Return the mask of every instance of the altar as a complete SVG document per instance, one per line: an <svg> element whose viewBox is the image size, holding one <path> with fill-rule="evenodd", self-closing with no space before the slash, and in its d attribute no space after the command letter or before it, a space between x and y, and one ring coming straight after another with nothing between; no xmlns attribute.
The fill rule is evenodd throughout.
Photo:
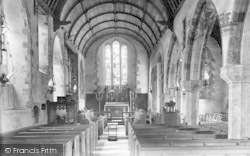
<svg viewBox="0 0 250 156"><path fill-rule="evenodd" d="M129 103L127 102L106 102L104 106L104 111L110 111L111 113L111 117L122 117L123 113L124 112L128 112L129 110Z"/></svg>

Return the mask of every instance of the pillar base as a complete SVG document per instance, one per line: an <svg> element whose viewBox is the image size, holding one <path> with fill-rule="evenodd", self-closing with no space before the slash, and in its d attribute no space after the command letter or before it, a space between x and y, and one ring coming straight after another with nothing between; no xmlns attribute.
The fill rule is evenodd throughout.
<svg viewBox="0 0 250 156"><path fill-rule="evenodd" d="M249 105L250 97L250 65L231 65L229 66L225 66L221 68L221 78L225 80L228 83L229 87L229 100L228 119L228 135L229 139L243 139L250 138L250 103Z"/></svg>
<svg viewBox="0 0 250 156"><path fill-rule="evenodd" d="M186 120L187 125L194 125L198 124L199 120L199 94L201 86L201 84L202 84L200 80L192 80L190 81L184 81L183 84L186 91L186 100L187 108L186 113L187 111Z"/></svg>

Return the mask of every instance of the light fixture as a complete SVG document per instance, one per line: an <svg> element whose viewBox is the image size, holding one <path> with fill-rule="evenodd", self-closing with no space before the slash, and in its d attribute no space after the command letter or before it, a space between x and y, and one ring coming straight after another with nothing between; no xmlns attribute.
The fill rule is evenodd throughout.
<svg viewBox="0 0 250 156"><path fill-rule="evenodd" d="M182 91L183 95L186 95L186 90L183 86L182 88Z"/></svg>
<svg viewBox="0 0 250 156"><path fill-rule="evenodd" d="M103 93L101 92L97 92L96 95L96 100L98 100L99 104L99 113L101 110L101 102L99 102L103 100Z"/></svg>
<svg viewBox="0 0 250 156"><path fill-rule="evenodd" d="M8 82L9 82L9 79L8 79L6 74L4 73L3 72L0 78L0 82L4 85Z"/></svg>
<svg viewBox="0 0 250 156"><path fill-rule="evenodd" d="M176 102L176 98L174 96L172 100L174 102Z"/></svg>
<svg viewBox="0 0 250 156"><path fill-rule="evenodd" d="M73 87L73 92L75 93L77 90L77 85L75 83Z"/></svg>
<svg viewBox="0 0 250 156"><path fill-rule="evenodd" d="M177 74L176 83L175 91L179 91L179 89L180 85L178 79L179 81L179 76Z"/></svg>
<svg viewBox="0 0 250 156"><path fill-rule="evenodd" d="M205 71L203 76L204 76L203 84L205 87L209 85L209 77L210 77L207 71Z"/></svg>
<svg viewBox="0 0 250 156"><path fill-rule="evenodd" d="M55 83L52 78L51 78L48 83L48 87L47 92L51 94L55 91L55 86L54 88L55 84Z"/></svg>
<svg viewBox="0 0 250 156"><path fill-rule="evenodd" d="M2 23L1 28L2 30L1 37L2 51L6 51L5 52L7 51L6 44L6 34L9 29L6 25L5 17L6 16L2 15Z"/></svg>

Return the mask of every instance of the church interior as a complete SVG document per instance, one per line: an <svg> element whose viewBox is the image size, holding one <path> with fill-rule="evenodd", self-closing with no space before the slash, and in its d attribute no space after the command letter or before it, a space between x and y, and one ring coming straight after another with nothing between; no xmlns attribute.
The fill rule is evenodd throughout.
<svg viewBox="0 0 250 156"><path fill-rule="evenodd" d="M250 156L250 148L250 31L250 0L0 0L0 36L0 155L13 155L93 156L160 156L164 155L179 156Z"/></svg>

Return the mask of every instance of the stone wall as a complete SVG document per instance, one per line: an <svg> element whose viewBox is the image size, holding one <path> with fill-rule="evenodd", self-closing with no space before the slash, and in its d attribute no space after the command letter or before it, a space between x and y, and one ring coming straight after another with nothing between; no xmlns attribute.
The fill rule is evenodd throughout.
<svg viewBox="0 0 250 156"><path fill-rule="evenodd" d="M115 39L117 39L124 43L128 46L128 84L131 90L135 90L135 88L138 93L147 93L148 89L148 57L145 50L139 43L135 41L131 42L130 43L131 39L127 40L127 39L122 37L116 38L110 37L112 38L106 38L106 40L102 40L102 39L99 40L93 45L89 48L86 58L86 81L88 82L86 85L86 93L93 93L95 89L96 90L98 85L104 85L105 83L105 78L103 72L104 71L103 66L103 50L105 43L113 41Z"/></svg>
<svg viewBox="0 0 250 156"><path fill-rule="evenodd" d="M190 35L196 34L195 35L198 42L198 36L200 43L194 43L202 48L205 40L198 35L202 35L202 32L198 30L201 25L193 32L193 25L198 17L197 12L197 8L201 7L202 2L205 2L205 0L199 1L186 0L176 16L174 20L173 30L168 29L163 35L158 45L155 49L150 57L150 65L149 72L151 73L153 68L155 68L159 55L163 57L164 68L163 73L164 74L163 83L164 87L163 92L165 94L159 95L165 100L161 100L161 105L171 99L171 95L172 96L168 90L175 87L176 70L179 70L175 66L178 60L178 59L182 61L180 69L181 89L178 94L174 94L174 96L178 95L177 99L181 98L179 102L181 102L178 109L185 108L183 105L185 103L186 95L182 89L182 81L186 80L186 76L188 71L186 69L190 67L185 61L187 52L191 42L189 41ZM202 112L221 112L227 111L227 97L228 95L227 86L220 77L219 70L226 58L222 56L226 55L225 49L226 51L228 44L228 39L229 35L226 33L222 33L222 45L219 45L222 51L223 55L219 58L215 55L220 63L216 65L216 70L214 71L215 81L217 81L214 92L217 101L212 101L208 102L208 100L201 100L202 106ZM230 14L229 21L233 21L233 16L232 10L234 6L234 0L227 1L225 0L220 1L212 0L207 0L207 6L215 6L215 11L218 15L219 20L220 24L225 20L224 16L228 13ZM152 95L159 97L156 86L152 91L152 85L154 84L149 84L152 93L149 93L149 107L153 107L157 105L157 101L155 99ZM197 72L200 73L194 66L199 67L201 60L193 60L190 79L201 80L199 77L197 79ZM171 37L176 35L176 43L178 46L171 51ZM198 51L202 49L198 47L196 48L191 46L191 51ZM170 68L169 66L168 68L170 59L172 60ZM197 52L192 55L199 55L199 52ZM218 99L221 95L225 98ZM172 56L168 54L174 51ZM225 87L216 87L223 85ZM151 83L151 76L149 81ZM168 79L168 73L170 77Z"/></svg>
<svg viewBox="0 0 250 156"><path fill-rule="evenodd" d="M78 88L79 104L79 110L81 110L81 109L85 108L86 94L86 83L85 79L86 75L85 62L85 60L82 54L79 54L78 57L78 84L79 88Z"/></svg>
<svg viewBox="0 0 250 156"><path fill-rule="evenodd" d="M34 14L34 6L33 2L24 0L18 0L14 2L7 0L3 0L3 11L5 18L6 25L8 29L6 33L6 40L8 44L7 50L8 54L8 64L6 65L9 74L13 74L8 85L1 86L0 102L1 106L1 120L0 133L8 132L22 128L35 125L44 124L47 122L47 115L46 110L41 110L41 104L46 102L46 100L50 98L47 92L47 88L46 88L49 76L39 71L38 36L38 22L36 14ZM35 106L39 108L38 115L34 116L34 110Z"/></svg>

